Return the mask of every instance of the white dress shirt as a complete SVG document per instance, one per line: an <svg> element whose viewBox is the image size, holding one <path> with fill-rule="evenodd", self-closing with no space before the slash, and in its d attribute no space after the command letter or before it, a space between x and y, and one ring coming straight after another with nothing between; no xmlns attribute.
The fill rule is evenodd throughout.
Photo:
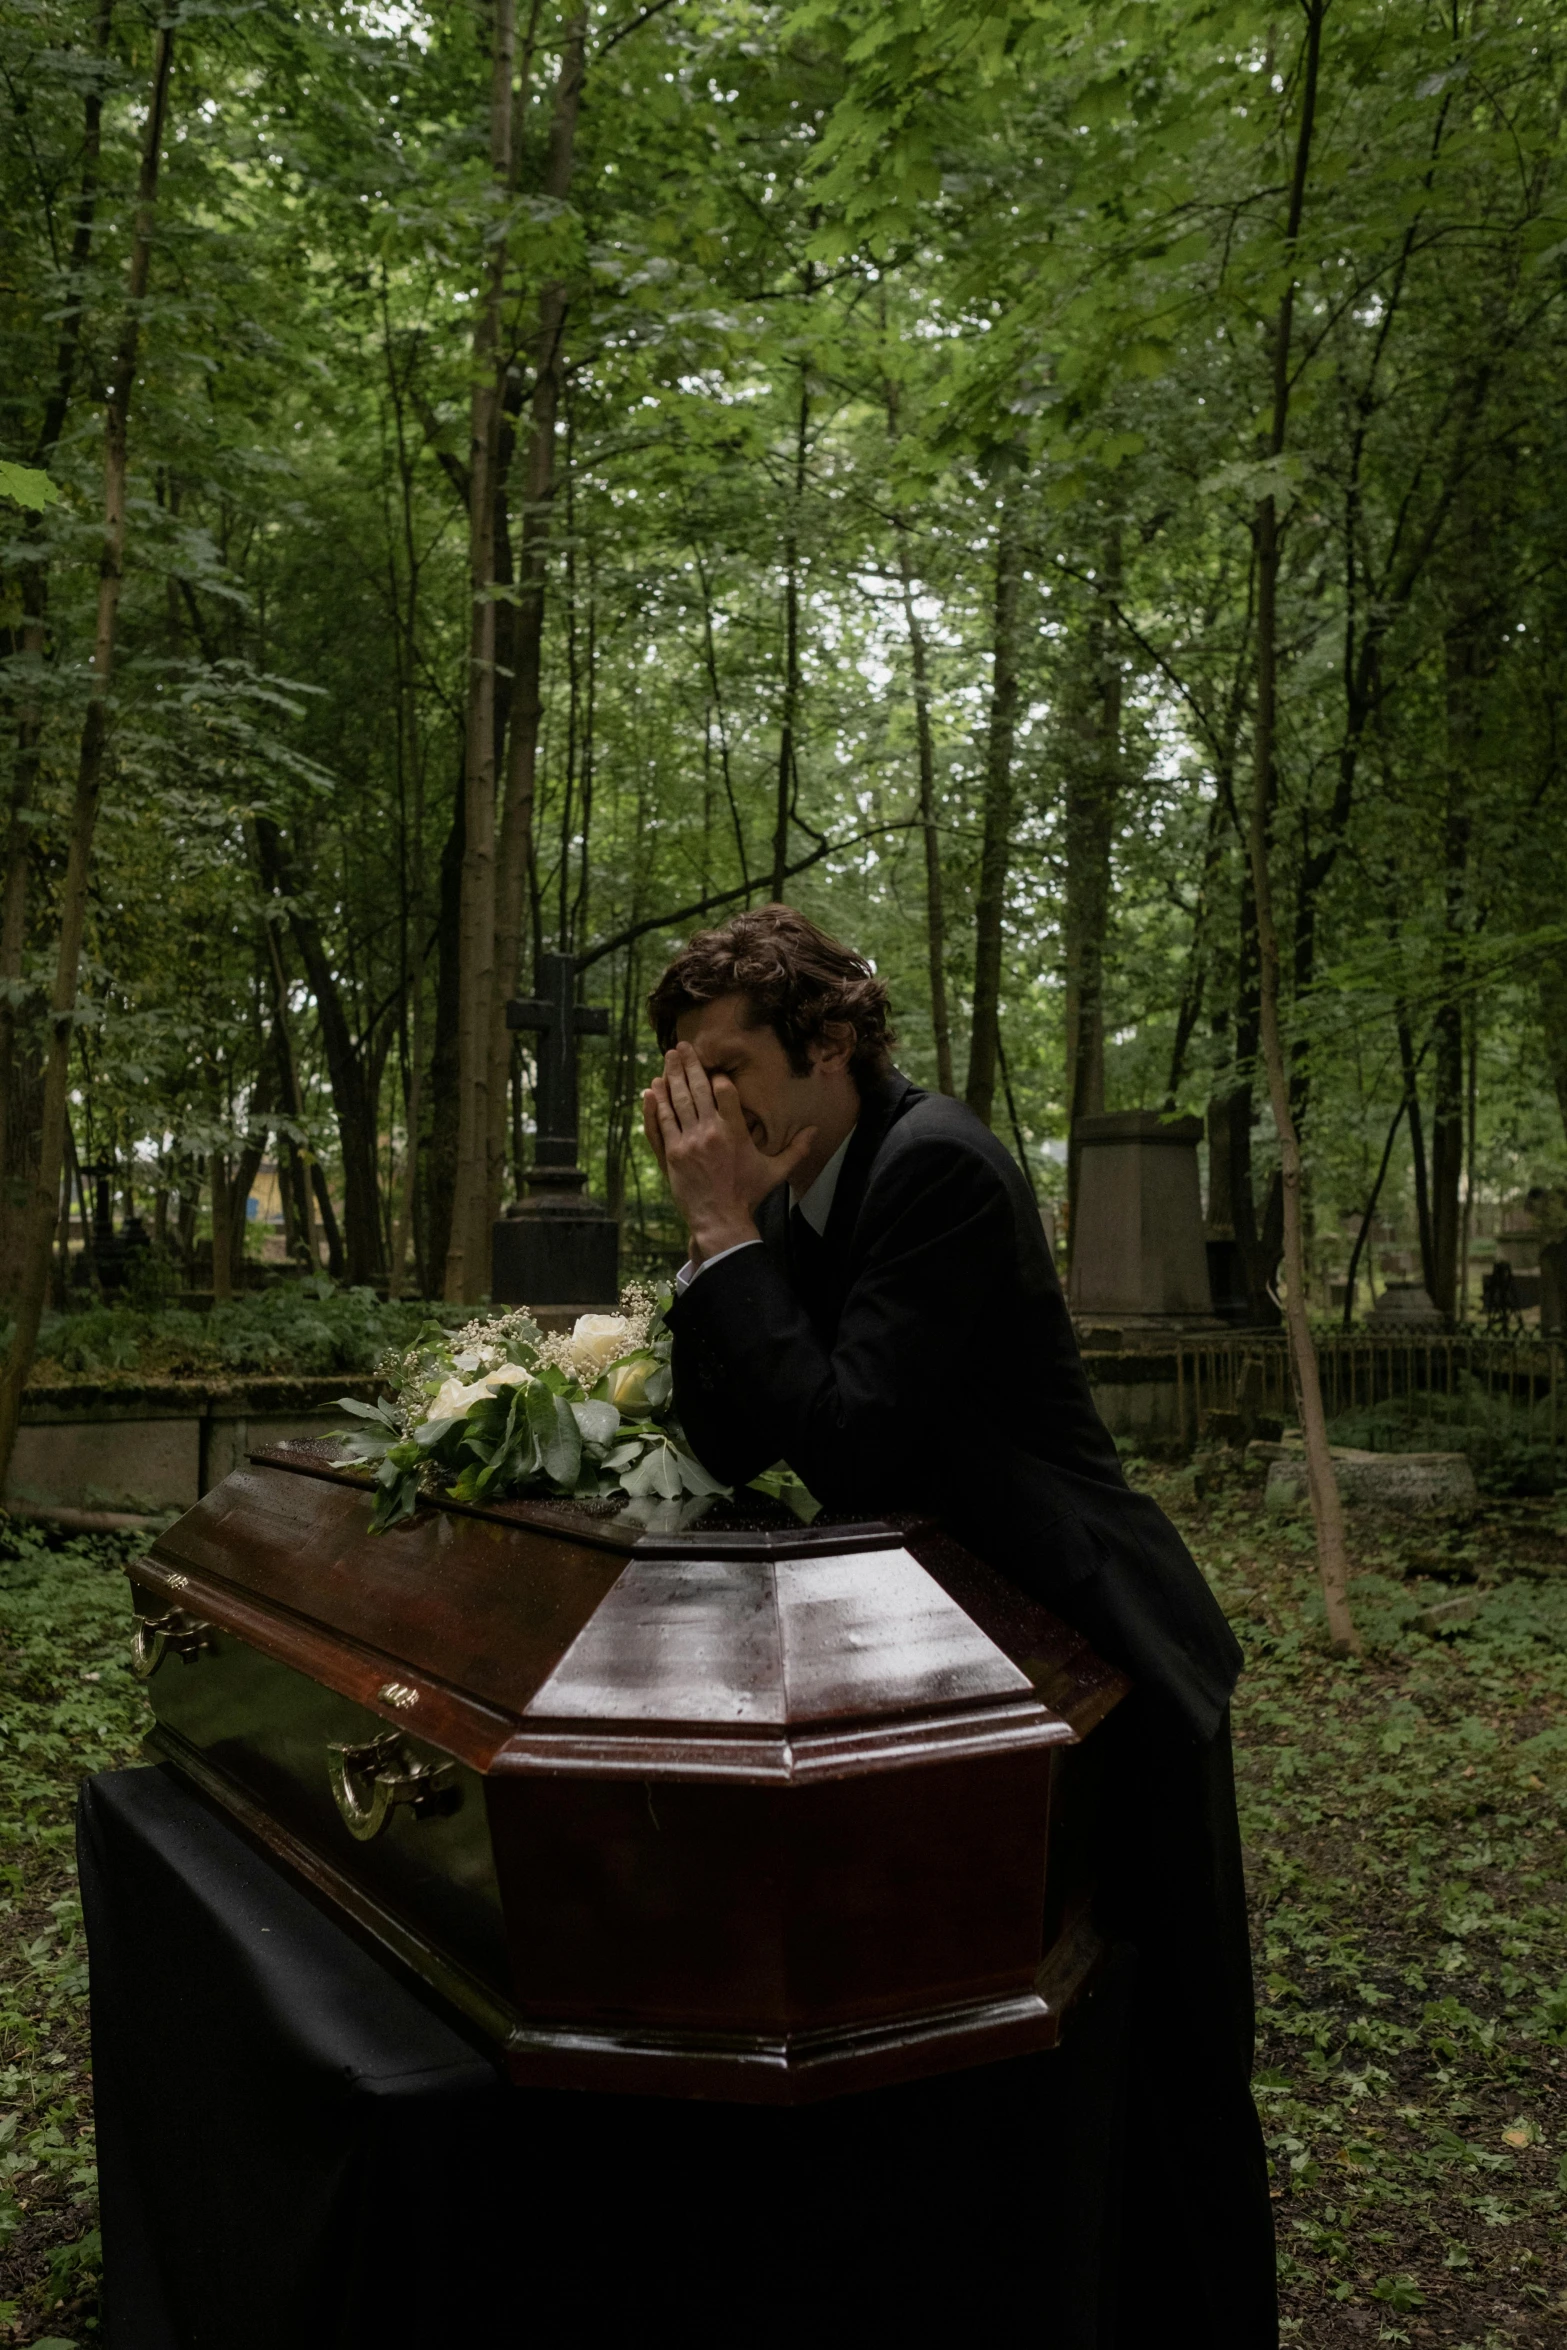
<svg viewBox="0 0 1567 2350"><path fill-rule="evenodd" d="M805 1220L820 1237L825 1233L839 1179L853 1133L851 1129L803 1196L796 1193L791 1184L791 1199ZM739 1242L694 1265L689 1261L677 1273L675 1283L676 1294L682 1294L700 1273L744 1248L761 1244L759 1239Z"/></svg>

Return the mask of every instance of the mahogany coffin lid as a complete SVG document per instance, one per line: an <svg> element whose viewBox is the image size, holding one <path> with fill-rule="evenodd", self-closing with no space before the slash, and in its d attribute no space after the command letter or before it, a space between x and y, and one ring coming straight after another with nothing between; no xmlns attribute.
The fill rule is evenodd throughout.
<svg viewBox="0 0 1567 2350"><path fill-rule="evenodd" d="M1045 1947L1047 1849L1058 1766L1124 1694L1126 1683L1074 1634L931 1526L914 1520L803 1527L782 1510L721 1505L676 1531L651 1532L613 1507L544 1503L427 1507L388 1535L370 1535L366 1481L303 1445L256 1454L167 1531L132 1571L144 1615L175 1610L376 1723L480 1776L505 1950L492 1961L440 1949L443 1930L377 1890L352 1847L277 1826L261 1779L245 1787L204 1766L175 1719L186 1672L163 1666L150 1685L167 1752L340 1906L496 2032L519 2081L791 2101L1050 2044L1096 1953L1083 1906L1052 1887L1053 1947ZM205 1665L215 1692L226 1669L221 1638ZM927 1918L914 1878L941 1890Z"/></svg>

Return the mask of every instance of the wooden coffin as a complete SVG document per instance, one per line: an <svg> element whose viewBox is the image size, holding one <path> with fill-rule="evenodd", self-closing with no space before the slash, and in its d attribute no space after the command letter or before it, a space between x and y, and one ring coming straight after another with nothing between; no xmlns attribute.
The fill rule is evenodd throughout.
<svg viewBox="0 0 1567 2350"><path fill-rule="evenodd" d="M495 2037L517 2082L790 2103L1049 2046L1099 1956L1073 1802L1085 1800L1085 1741L1126 1687L1077 1637L927 1525L802 1525L764 1502L753 1515L722 1503L681 1533L652 1534L603 1507L515 1503L479 1510L428 1507L390 1534L370 1535L364 1481L305 1445L253 1456L174 1525L131 1570L138 1615L134 1651L157 1717L153 1746L344 1914Z"/></svg>

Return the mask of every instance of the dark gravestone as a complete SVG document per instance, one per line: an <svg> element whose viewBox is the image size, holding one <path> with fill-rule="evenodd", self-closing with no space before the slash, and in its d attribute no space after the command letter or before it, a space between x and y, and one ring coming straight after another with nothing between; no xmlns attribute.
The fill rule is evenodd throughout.
<svg viewBox="0 0 1567 2350"><path fill-rule="evenodd" d="M576 961L568 955L550 954L538 958L539 996L507 1004L507 1027L537 1035L536 1131L534 1160L525 1177L529 1194L493 1226L491 1296L496 1303L612 1309L618 1301L618 1226L604 1207L586 1196L586 1174L579 1164L578 1038L608 1032L608 1011L576 1003Z"/></svg>

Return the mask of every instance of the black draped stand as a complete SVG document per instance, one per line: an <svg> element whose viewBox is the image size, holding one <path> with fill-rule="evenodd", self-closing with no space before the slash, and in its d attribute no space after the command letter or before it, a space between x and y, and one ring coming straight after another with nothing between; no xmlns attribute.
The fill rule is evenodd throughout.
<svg viewBox="0 0 1567 2350"><path fill-rule="evenodd" d="M835 2339L949 2312L981 2341L1022 2320L1037 2350L1108 2350L1119 2250L1106 2217L1117 2205L1130 1955L1116 1958L1054 2052L793 2111L512 2089L484 2048L404 1973L359 1944L286 1873L165 1767L102 1774L82 1787L77 1838L91 1966L93 2046L109 2350L467 2350L660 2322L697 2341L741 2341L783 2319Z"/></svg>

